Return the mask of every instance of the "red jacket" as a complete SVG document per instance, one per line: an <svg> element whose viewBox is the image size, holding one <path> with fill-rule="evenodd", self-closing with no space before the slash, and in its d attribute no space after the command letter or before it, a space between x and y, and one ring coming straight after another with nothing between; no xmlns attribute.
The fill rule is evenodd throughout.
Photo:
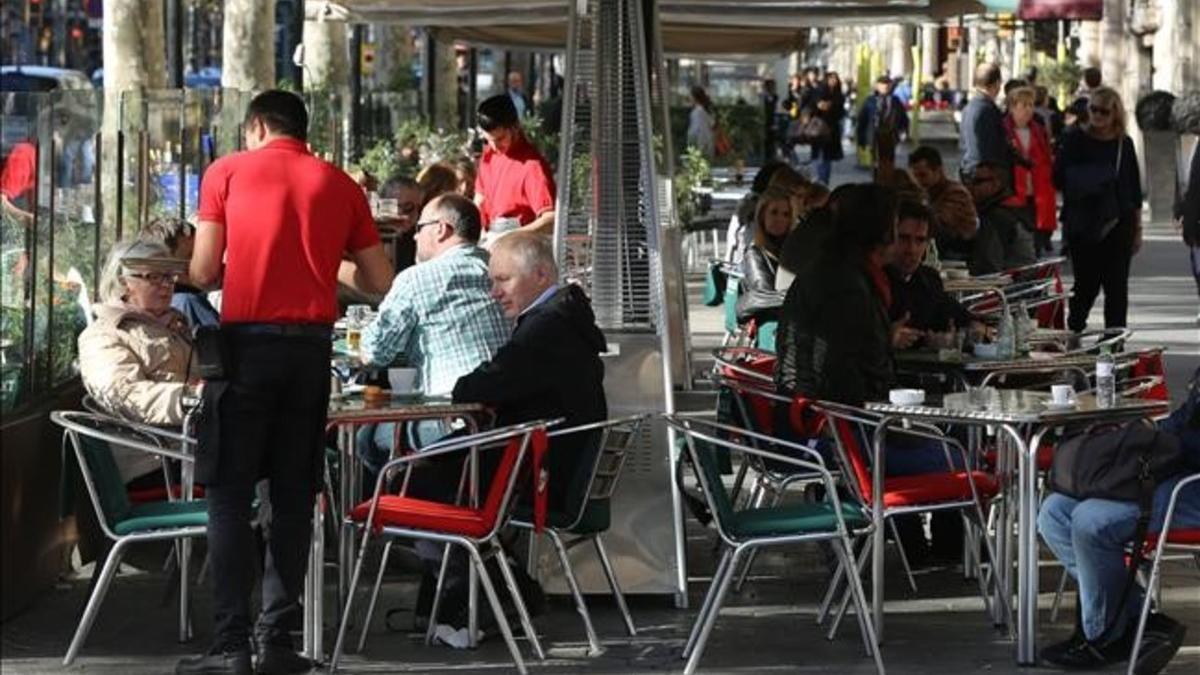
<svg viewBox="0 0 1200 675"><path fill-rule="evenodd" d="M1035 226L1038 231L1053 232L1057 227L1056 208L1056 194L1053 182L1053 153L1049 139L1043 126L1035 120L1030 121L1030 147L1026 148L1021 145L1011 116L1005 116L1003 123L1008 141L1013 150L1030 163L1033 168L1027 168L1017 161L1013 166L1013 184L1014 195L1004 203L1010 206L1024 206L1028 200L1027 176L1032 173L1033 198L1035 209Z"/></svg>

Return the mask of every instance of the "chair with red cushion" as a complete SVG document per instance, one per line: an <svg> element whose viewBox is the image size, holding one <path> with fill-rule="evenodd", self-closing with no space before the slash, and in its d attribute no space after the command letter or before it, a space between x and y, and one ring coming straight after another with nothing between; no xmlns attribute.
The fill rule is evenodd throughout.
<svg viewBox="0 0 1200 675"><path fill-rule="evenodd" d="M357 506L347 516L347 523L362 528L362 539L330 665L331 672L335 671L342 653L346 629L350 619L355 591L360 578L367 548L373 536L421 539L465 547L518 671L526 674L526 668L484 562L494 556L521 620L523 629L539 659L545 657L497 536L509 518L513 495L524 459L532 453L536 465L545 446L546 421L534 421L432 444L419 453L391 460L380 471L372 499ZM476 506L442 503L383 492L390 476L402 470L411 470L413 461L467 452L502 452L481 504ZM429 621L430 628L436 626L441 582L440 578ZM541 502L541 495L535 495L535 502Z"/></svg>
<svg viewBox="0 0 1200 675"><path fill-rule="evenodd" d="M1161 531L1147 536L1147 558L1152 561L1144 599L1141 610L1132 652L1129 659L1128 675L1134 674L1151 604L1155 596L1155 590L1160 580L1160 566L1164 551L1168 547L1179 550L1186 550L1200 555L1200 528L1171 528L1178 499L1185 486L1200 482L1200 473L1195 473L1179 481L1172 491L1165 514Z"/></svg>
<svg viewBox="0 0 1200 675"><path fill-rule="evenodd" d="M952 448L962 458L962 466L972 467L962 444L933 427L915 424L905 428L885 426L883 416L855 407L822 401L814 405L827 416L829 428L833 434L846 483L871 515L874 526L873 540L868 539L860 553L858 564L861 570L869 554L873 561L872 605L876 630L882 642L883 578L883 527L895 516L957 509L981 531L984 527L984 503L997 495L1000 486L992 474L976 470L957 470L951 458ZM935 441L941 444L946 453L947 471L896 477L881 476L887 438L899 435ZM824 621L841 578L836 577L822 605L818 620ZM844 594L829 636L835 634L850 599ZM983 575L976 575L987 612L991 616L990 598ZM983 539L989 562L994 560L992 544L985 535ZM874 448L868 448L866 439L873 439Z"/></svg>

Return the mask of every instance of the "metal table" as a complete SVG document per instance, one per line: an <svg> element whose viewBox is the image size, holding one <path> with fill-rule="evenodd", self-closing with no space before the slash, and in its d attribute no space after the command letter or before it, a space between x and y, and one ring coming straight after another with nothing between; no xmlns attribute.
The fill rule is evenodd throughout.
<svg viewBox="0 0 1200 675"><path fill-rule="evenodd" d="M1168 411L1169 402L1138 399L1120 399L1110 408L1097 407L1094 395L1079 394L1076 405L1065 409L1048 407L1049 394L1035 391L980 389L945 396L940 406L928 405L911 406L886 403L867 403L865 409L885 415L876 438L878 443L884 441L886 427L907 420L975 427L994 426L1002 431L1008 442L999 444L1009 460L1000 459L1002 479L1011 478L1012 459L1016 459L1017 547L1017 660L1020 665L1036 665L1038 570L1036 527L1037 507L1037 450L1046 432L1056 427L1083 424L1099 420L1110 421L1127 420L1162 415ZM1008 542L1011 515L1005 505L997 532L997 555L1001 562L997 571L997 588L1011 596L1011 552ZM877 584L882 580L883 528L877 528L873 574ZM876 509L882 512L882 490L875 490Z"/></svg>
<svg viewBox="0 0 1200 675"><path fill-rule="evenodd" d="M973 277L949 279L944 280L943 287L947 293L963 294L970 293L979 293L989 291L997 291L1013 283L1012 278L1002 274L993 276Z"/></svg>
<svg viewBox="0 0 1200 675"><path fill-rule="evenodd" d="M369 401L359 395L333 394L328 407L327 430L337 429L340 466L337 495L333 513L338 522L338 615L346 597L356 553L352 536L341 536L343 519L361 500L361 463L355 451L355 432L357 427L366 424L411 422L425 420L463 420L470 432L477 431L482 418L490 417L490 410L481 404L469 403L455 403L444 397L405 396ZM323 598L325 543L324 521L327 493L323 491L314 503L312 540L308 570L304 588L303 655L319 661L324 659L323 636L324 603ZM477 485L476 466L472 464L472 486ZM477 633L472 625L470 635ZM473 588L475 577L469 578Z"/></svg>

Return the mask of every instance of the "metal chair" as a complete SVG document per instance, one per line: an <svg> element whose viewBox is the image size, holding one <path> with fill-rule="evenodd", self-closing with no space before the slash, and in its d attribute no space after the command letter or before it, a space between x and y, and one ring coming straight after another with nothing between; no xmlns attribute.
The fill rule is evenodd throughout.
<svg viewBox="0 0 1200 675"><path fill-rule="evenodd" d="M526 455L544 443L547 421L534 421L432 444L420 453L391 460L380 471L372 498L354 508L346 517L346 525L362 527L362 538L330 664L330 672L335 672L339 663L367 548L373 535L419 539L461 546L466 549L518 671L524 675L527 671L484 561L495 556L522 623L523 629L540 660L545 657L497 536L508 520L514 490ZM387 494L383 490L390 476L400 470L411 471L413 462L464 452L496 451L499 447L502 453L482 504L461 506ZM450 558L447 546L429 620L431 636L437 621L442 581Z"/></svg>
<svg viewBox="0 0 1200 675"><path fill-rule="evenodd" d="M956 510L981 530L985 527L983 501L993 498L999 492L999 484L991 474L976 470L961 470L954 468L950 449L956 450L966 468L973 466L962 444L927 425L913 425L908 428L886 427L884 416L851 406L824 401L815 404L828 418L848 485L870 515L875 529L873 540L866 540L857 565L864 566L868 555L872 560L872 612L877 633L882 640L884 589L883 560L883 526L894 516L939 511ZM945 472L885 478L883 470L886 441L889 433L935 441L941 444L948 465ZM836 633L850 598L844 594L836 617L830 628L830 637ZM836 577L819 612L819 622L824 620L839 581ZM992 613L984 575L976 575L988 615ZM988 559L994 569L996 559L991 542L985 535L983 539ZM1005 617L1009 616L1008 599L999 594ZM873 451L868 455L864 446L869 442Z"/></svg>
<svg viewBox="0 0 1200 675"><path fill-rule="evenodd" d="M1134 675L1137 661L1148 618L1151 604L1155 596L1155 591L1160 581L1160 566L1165 548L1169 547L1193 552L1200 562L1200 528L1180 529L1172 530L1172 522L1179 496L1185 487L1194 483L1200 483L1200 473L1195 473L1183 479L1172 489L1161 531L1147 539L1147 547L1153 546L1152 562L1132 651L1130 655L1127 675Z"/></svg>
<svg viewBox="0 0 1200 675"><path fill-rule="evenodd" d="M201 500L158 501L130 504L113 456L112 447L126 448L186 463L193 462L192 456L168 446L176 445L177 435L111 417L80 411L53 411L50 416L51 421L64 429L64 442L71 444L102 532L113 544L96 579L84 612L64 658L63 665L68 667L74 661L90 630L127 547L132 544L165 540L181 542L206 535L208 519L206 503ZM179 638L181 642L190 638L188 555L179 555L180 588L179 619Z"/></svg>
<svg viewBox="0 0 1200 675"><path fill-rule="evenodd" d="M598 655L603 651L597 638L587 606L567 554L572 547L591 542L601 563L614 599L622 615L628 634L636 637L636 629L601 537L609 528L611 499L628 451L636 440L647 415L637 415L552 431L548 435L550 439L579 434L593 434L596 438L598 453L579 494L567 494L567 501L579 505L568 512L548 511L546 526L542 532L551 540L587 634L590 655ZM518 514L510 521L510 525L537 533L529 511L519 508ZM564 544L563 534L575 537Z"/></svg>
<svg viewBox="0 0 1200 675"><path fill-rule="evenodd" d="M854 569L851 538L871 531L870 521L859 503L840 500L832 474L826 469L819 453L812 449L715 422L669 414L665 419L682 436L699 485L705 496L724 549L708 592L681 655L686 660L685 675L695 672L742 555L762 547L824 541L831 545L839 559L839 571ZM826 502L736 510L720 479L713 452L718 447L771 461L792 464L797 470L818 473L826 490ZM855 602L864 644L880 675L885 671L858 574L848 573L850 593ZM756 449L729 439L734 435L748 435L794 455Z"/></svg>

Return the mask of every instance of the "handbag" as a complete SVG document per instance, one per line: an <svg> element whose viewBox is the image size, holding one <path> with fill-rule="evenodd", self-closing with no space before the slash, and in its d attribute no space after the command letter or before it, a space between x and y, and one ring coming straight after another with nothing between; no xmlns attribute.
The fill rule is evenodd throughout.
<svg viewBox="0 0 1200 675"><path fill-rule="evenodd" d="M729 154L733 148L731 140L725 131L721 126L715 126L714 131L714 151L717 156L723 156Z"/></svg>
<svg viewBox="0 0 1200 675"><path fill-rule="evenodd" d="M1142 501L1161 482L1184 471L1186 467L1177 436L1160 431L1146 421L1136 421L1122 425L1096 425L1064 441L1055 449L1049 480L1051 490L1080 500L1095 498L1125 501Z"/></svg>

